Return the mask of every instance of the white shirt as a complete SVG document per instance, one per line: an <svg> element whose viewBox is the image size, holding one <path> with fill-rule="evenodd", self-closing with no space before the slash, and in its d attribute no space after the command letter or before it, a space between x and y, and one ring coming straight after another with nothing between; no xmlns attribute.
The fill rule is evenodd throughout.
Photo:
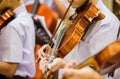
<svg viewBox="0 0 120 79"><path fill-rule="evenodd" d="M54 0L39 0L39 2L44 4L51 8L54 8L55 7L53 1ZM24 3L26 5L32 4L36 1L34 0L25 0L21 2ZM60 0L64 3L65 3L66 6L70 5L69 4L67 0Z"/></svg>
<svg viewBox="0 0 120 79"><path fill-rule="evenodd" d="M93 23L91 27L88 31L85 37L84 36L84 41L80 40L80 41L74 48L64 59L69 62L73 60L76 60L78 65L79 63L83 62L85 59L89 58L89 57L94 55L104 48L111 43L117 39L117 37L118 29L120 25L119 20L114 16L116 15L113 15L111 11L109 11L107 7L103 4L102 0L98 0L98 2L96 6L97 7L100 9L101 13L102 13L106 16L105 17L103 20L99 21L94 24ZM116 75L119 74L120 74L120 70L118 74L117 72L113 78L114 79L119 79L120 77L116 77L120 75Z"/></svg>
<svg viewBox="0 0 120 79"><path fill-rule="evenodd" d="M39 0L39 2L44 4L48 6L49 7L53 7L53 0ZM21 2L24 3L26 5L32 4L36 1L34 0L28 0Z"/></svg>
<svg viewBox="0 0 120 79"><path fill-rule="evenodd" d="M27 76L32 77L35 75L35 68L34 55L34 51L35 37L34 26L33 21L30 14L27 13L24 5L23 5L19 7L14 10L15 14L16 14L16 18L7 24L7 26L6 26L1 30L0 37L0 62L8 62L19 63L18 67L15 73L15 75L18 75L23 77Z"/></svg>

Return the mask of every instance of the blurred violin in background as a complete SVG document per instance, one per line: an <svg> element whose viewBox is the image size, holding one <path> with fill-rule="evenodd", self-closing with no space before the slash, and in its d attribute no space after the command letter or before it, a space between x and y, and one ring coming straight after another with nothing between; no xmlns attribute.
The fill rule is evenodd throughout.
<svg viewBox="0 0 120 79"><path fill-rule="evenodd" d="M35 0L34 4L27 5L26 7L27 11L32 13L33 14L39 15L40 16L44 16L45 18L46 25L48 29L49 29L52 34L54 30L55 30L58 18L59 17L57 13L53 10L44 4L40 3L39 4L39 0ZM32 6L36 5L35 6L35 7ZM30 10L34 9L33 10L33 11Z"/></svg>
<svg viewBox="0 0 120 79"><path fill-rule="evenodd" d="M99 53L95 55L90 57L78 65L73 68L78 69L85 67L85 66L89 66L98 72L103 75L108 74L110 75L108 76L114 76L114 70L120 67L120 40L118 40L114 42L109 45L99 52L97 52ZM69 76L66 75L65 74L63 79L68 79Z"/></svg>
<svg viewBox="0 0 120 79"><path fill-rule="evenodd" d="M15 18L15 14L9 9L7 9L3 11L0 15L0 30L8 23Z"/></svg>

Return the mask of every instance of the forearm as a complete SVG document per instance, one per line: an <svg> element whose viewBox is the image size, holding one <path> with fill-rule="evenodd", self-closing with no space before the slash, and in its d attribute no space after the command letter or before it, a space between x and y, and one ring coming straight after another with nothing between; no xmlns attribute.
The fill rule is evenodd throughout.
<svg viewBox="0 0 120 79"><path fill-rule="evenodd" d="M16 63L10 63L4 62L0 62L0 74L10 77L12 77L16 71L16 70L18 66L18 64Z"/></svg>
<svg viewBox="0 0 120 79"><path fill-rule="evenodd" d="M58 12L60 17L63 17L67 9L67 6L60 0L53 0L53 1L55 5L55 7L57 11ZM69 11L67 15L68 17L69 15Z"/></svg>

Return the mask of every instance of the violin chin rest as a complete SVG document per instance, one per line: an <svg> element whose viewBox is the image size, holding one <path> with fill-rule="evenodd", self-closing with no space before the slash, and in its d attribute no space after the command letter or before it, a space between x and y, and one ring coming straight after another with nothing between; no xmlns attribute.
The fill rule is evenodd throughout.
<svg viewBox="0 0 120 79"><path fill-rule="evenodd" d="M97 17L94 19L97 21L99 21L105 18L105 15L103 13L99 13Z"/></svg>

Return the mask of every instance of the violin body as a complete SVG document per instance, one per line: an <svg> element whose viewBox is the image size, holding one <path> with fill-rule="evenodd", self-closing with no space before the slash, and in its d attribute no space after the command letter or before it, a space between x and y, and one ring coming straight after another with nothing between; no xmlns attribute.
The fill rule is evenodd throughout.
<svg viewBox="0 0 120 79"><path fill-rule="evenodd" d="M93 21L96 17L98 15L99 9L97 8L92 4L89 4L83 9L84 10L80 12L75 19L75 20L72 21L72 24L69 25L65 35L64 36L64 37L56 54L56 57L62 57L62 58L70 52L75 46L75 45L79 44L78 43L81 39L84 34L85 29L88 27L89 27L89 26Z"/></svg>
<svg viewBox="0 0 120 79"><path fill-rule="evenodd" d="M57 22L58 18L58 14L54 11L48 7L46 5L42 4L39 3L37 8L36 15L43 16L45 17L45 20L47 28L49 29L52 34L55 29ZM28 12L30 12L32 7L32 3L31 5L27 5L26 8Z"/></svg>
<svg viewBox="0 0 120 79"><path fill-rule="evenodd" d="M1 29L9 22L16 17L13 15L15 15L12 11L8 9L9 10L7 10L0 15L0 29Z"/></svg>
<svg viewBox="0 0 120 79"><path fill-rule="evenodd" d="M89 58L82 63L81 63L77 66L75 68L79 69L85 66L89 66L89 65L93 67L91 68L93 68L97 71L102 74L106 74L112 71L120 62L120 40L118 41L116 41L106 47L101 51L97 54Z"/></svg>
<svg viewBox="0 0 120 79"><path fill-rule="evenodd" d="M105 75L103 74L107 74L112 71L118 68L119 66L120 68L120 40L116 41L112 43L99 52L97 52L99 53L89 58L81 63L75 67L73 68L77 69L84 68L82 67L89 66L93 68L93 69L99 72L99 73ZM63 79L68 79L69 76L65 75L64 75Z"/></svg>

